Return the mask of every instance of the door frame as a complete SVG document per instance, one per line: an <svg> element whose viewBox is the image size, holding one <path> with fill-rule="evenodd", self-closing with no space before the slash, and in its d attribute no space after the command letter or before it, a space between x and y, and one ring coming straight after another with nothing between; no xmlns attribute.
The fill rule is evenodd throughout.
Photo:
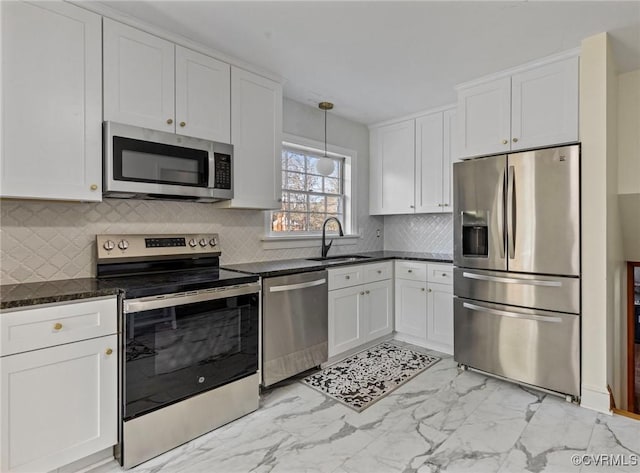
<svg viewBox="0 0 640 473"><path fill-rule="evenodd" d="M640 267L640 262L634 262L628 261L627 264L627 409L629 412L636 413L636 408L640 408L640 406L635 406L635 320L634 297L634 268Z"/></svg>

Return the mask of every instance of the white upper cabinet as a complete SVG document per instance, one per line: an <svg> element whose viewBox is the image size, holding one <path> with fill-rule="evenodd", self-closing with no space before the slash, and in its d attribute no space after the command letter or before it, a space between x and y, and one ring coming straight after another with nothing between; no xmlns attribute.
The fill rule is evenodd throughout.
<svg viewBox="0 0 640 473"><path fill-rule="evenodd" d="M231 101L230 94L230 65L199 53L176 45L176 132L180 134L227 143L229 143L231 135L230 126Z"/></svg>
<svg viewBox="0 0 640 473"><path fill-rule="evenodd" d="M471 156L488 154L510 150L510 119L511 109L510 105L511 87L510 77L500 79L458 91L458 114L460 122L460 136L461 150L464 156Z"/></svg>
<svg viewBox="0 0 640 473"><path fill-rule="evenodd" d="M282 180L281 175L282 123L282 87L279 83L238 68L231 67L231 102L232 130L231 143L234 147L234 198L229 201L223 201L216 204L223 207L264 209L279 209L281 205Z"/></svg>
<svg viewBox="0 0 640 473"><path fill-rule="evenodd" d="M451 125L455 123L455 110L448 109L425 114L416 118L387 125L375 126L370 129L370 214L377 215L451 212L451 152L455 147Z"/></svg>
<svg viewBox="0 0 640 473"><path fill-rule="evenodd" d="M101 201L102 123L101 80L102 71L101 19L99 15L65 2L26 3L22 2L1 2L2 103L0 193L0 197L92 201Z"/></svg>
<svg viewBox="0 0 640 473"><path fill-rule="evenodd" d="M579 60L577 56L557 58L545 64L525 67L506 76L468 85L461 85L458 89L458 109L460 144L460 156L467 157L486 155L578 141Z"/></svg>
<svg viewBox="0 0 640 473"><path fill-rule="evenodd" d="M104 120L112 121L226 143L230 142L230 65L200 53L175 45L171 42L112 20L104 18Z"/></svg>
<svg viewBox="0 0 640 473"><path fill-rule="evenodd" d="M415 212L415 199L413 182L415 171L415 123L413 119L371 130L371 182L370 186L371 198L370 206L371 214L403 214Z"/></svg>
<svg viewBox="0 0 640 473"><path fill-rule="evenodd" d="M552 144L578 141L579 88L578 84L579 70L579 57L572 58L513 75L511 80L512 90L512 111L511 150L519 150Z"/></svg>
<svg viewBox="0 0 640 473"><path fill-rule="evenodd" d="M112 121L170 132L175 132L174 44L163 39L109 19L104 18L104 121Z"/></svg>
<svg viewBox="0 0 640 473"><path fill-rule="evenodd" d="M443 140L443 116L441 112L416 118L416 170L415 174L416 180L415 184L416 194L416 212L427 213L440 212L443 204L443 171L446 166L443 160L444 153Z"/></svg>

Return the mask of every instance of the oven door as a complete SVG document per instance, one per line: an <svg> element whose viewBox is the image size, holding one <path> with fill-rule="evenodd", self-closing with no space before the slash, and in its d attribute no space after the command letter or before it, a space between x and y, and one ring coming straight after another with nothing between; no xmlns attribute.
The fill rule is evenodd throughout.
<svg viewBox="0 0 640 473"><path fill-rule="evenodd" d="M167 296L125 300L124 307L123 400L124 408L123 417L125 421L201 393L256 373L258 368L258 315L259 285L255 283L227 288L221 288Z"/></svg>

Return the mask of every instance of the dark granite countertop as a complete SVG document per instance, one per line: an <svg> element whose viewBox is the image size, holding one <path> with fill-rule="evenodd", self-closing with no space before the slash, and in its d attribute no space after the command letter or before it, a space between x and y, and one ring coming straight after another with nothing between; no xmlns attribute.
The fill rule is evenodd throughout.
<svg viewBox="0 0 640 473"><path fill-rule="evenodd" d="M119 288L94 278L79 278L73 279L59 280L40 282L5 285L0 286L0 310L4 310L34 305L90 298L117 295L123 292Z"/></svg>
<svg viewBox="0 0 640 473"><path fill-rule="evenodd" d="M116 280L101 280L94 278L80 278L61 280L7 285L0 285L0 310L5 310L42 304L124 294L124 290L119 287ZM378 251L372 252L352 253L357 255L367 257L360 260L331 263L301 259L278 260L230 265L223 265L222 268L243 273L254 274L264 277L270 277L326 269L326 268L388 260L398 259L448 263L452 263L452 255L448 254L390 251Z"/></svg>
<svg viewBox="0 0 640 473"><path fill-rule="evenodd" d="M348 253L350 255L364 256L367 257L356 261L348 261L331 263L319 261L312 261L305 259L298 259L278 260L258 262L227 265L222 265L223 268L231 270L253 274L257 274L263 277L271 277L304 272L307 272L348 265L359 264L363 264L372 262L397 259L406 260L414 260L432 262L452 263L454 257L450 254L394 251L377 251L373 252Z"/></svg>

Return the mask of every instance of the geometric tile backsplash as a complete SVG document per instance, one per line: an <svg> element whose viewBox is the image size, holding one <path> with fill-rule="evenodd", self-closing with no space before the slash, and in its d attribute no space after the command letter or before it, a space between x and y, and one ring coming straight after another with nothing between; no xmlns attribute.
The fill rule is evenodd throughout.
<svg viewBox="0 0 640 473"><path fill-rule="evenodd" d="M265 232L265 212L256 210L220 209L202 203L145 200L105 199L100 203L85 203L0 200L0 284L7 284L95 276L95 235L114 233L219 233L222 251L221 262L225 264L317 256L320 248L264 249L261 239ZM362 236L355 245L332 247L332 253L382 250L384 239L376 237L376 229L382 229L383 217L370 217L364 210L358 217L359 232Z"/></svg>
<svg viewBox="0 0 640 473"><path fill-rule="evenodd" d="M416 215L397 215L384 217L384 246L386 250L430 252L451 254L453 250L453 221L452 214L420 214Z"/></svg>
<svg viewBox="0 0 640 473"><path fill-rule="evenodd" d="M265 215L263 211L215 208L211 205L187 202L113 199L106 199L100 203L47 202L0 200L0 284L7 284L95 276L95 235L113 233L199 233L218 232L220 236L223 264L318 256L319 248L264 249L261 238L265 231ZM332 254L385 249L392 250L452 253L452 214L407 215L371 217L364 208L358 218L360 238L358 244L332 248ZM376 238L376 229L383 229L384 238Z"/></svg>

